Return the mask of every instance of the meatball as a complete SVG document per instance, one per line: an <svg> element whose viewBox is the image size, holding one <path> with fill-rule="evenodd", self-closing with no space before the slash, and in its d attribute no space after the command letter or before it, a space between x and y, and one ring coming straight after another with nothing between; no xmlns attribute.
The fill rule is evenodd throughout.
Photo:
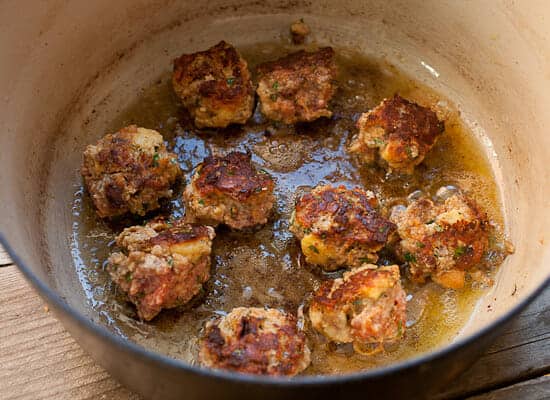
<svg viewBox="0 0 550 400"><path fill-rule="evenodd" d="M207 157L197 168L190 183L184 191L184 199L186 203L186 217L188 221L199 221L213 225L223 223L234 229L240 229L266 223L275 203L275 198L273 194L274 182L270 175L263 170L257 171L251 162L251 154L232 152L223 157Z"/></svg>
<svg viewBox="0 0 550 400"><path fill-rule="evenodd" d="M195 125L200 128L205 127L213 127L222 128L232 124L244 124L251 116L254 105L254 90L247 64L234 47L226 42L222 41L208 50L190 54L184 54L174 61L174 69L172 81L175 92L194 119Z"/></svg>
<svg viewBox="0 0 550 400"><path fill-rule="evenodd" d="M295 317L275 309L249 308L240 307L232 310L228 315L207 323L201 340L199 358L201 363L208 367L228 370L251 374L266 375L293 376L306 369L310 362L310 351L306 343L305 335L297 326L297 321Z"/></svg>
<svg viewBox="0 0 550 400"><path fill-rule="evenodd" d="M290 224L290 230L301 242L301 249L308 263L321 266L325 270L334 270L344 266L352 267L377 260L376 252L382 249L395 230L395 225L377 213L378 201L372 192L356 188L349 190L344 187L318 186L298 200Z"/></svg>
<svg viewBox="0 0 550 400"><path fill-rule="evenodd" d="M212 241L215 236L214 229L207 226L191 225L180 222L172 223L161 221L156 221L143 226L134 226L126 229L117 237L116 242L122 251L111 254L107 263L107 269L112 279L136 306L138 315L142 319L147 321L152 319L163 309L172 308L185 304L202 290L202 285L210 278L210 257Z"/></svg>
<svg viewBox="0 0 550 400"><path fill-rule="evenodd" d="M344 273L342 278L325 281L314 295L309 308L309 315L313 328L332 341L339 343L353 343L355 350L364 354L367 345L390 343L398 341L403 337L406 323L406 295L401 285L399 267L396 265L380 267L371 264L367 264Z"/></svg>
<svg viewBox="0 0 550 400"><path fill-rule="evenodd" d="M292 38L292 42L295 44L303 44L307 36L310 32L309 26L305 23L303 19L293 22L290 27L290 30Z"/></svg>
<svg viewBox="0 0 550 400"><path fill-rule="evenodd" d="M167 151L161 135L155 131L131 125L122 129L114 134L108 134L95 145L90 145L85 149L81 171L87 190L90 194L98 215L103 218L120 216L129 213L143 215L150 211L159 208L159 199L172 197L171 187L181 174L176 155Z"/></svg>
<svg viewBox="0 0 550 400"><path fill-rule="evenodd" d="M280 121L289 124L305 121L312 121L321 117L332 117L332 112L328 109L329 103L336 91L336 79L337 70L334 58L334 52L332 48L326 47L311 53L303 51L296 52L278 60L262 64L258 66L259 81L257 91L261 104L261 109L264 115L271 120Z"/></svg>
<svg viewBox="0 0 550 400"><path fill-rule="evenodd" d="M411 277L414 281L423 282L429 277L435 282L444 287L459 289L464 286L465 278L465 272L480 262L488 246L488 223L486 214L480 210L473 200L460 193L455 193L445 200L436 203L425 197L412 201L407 207L395 207L390 218L396 224L400 238L397 248L397 254L408 263Z"/></svg>
<svg viewBox="0 0 550 400"><path fill-rule="evenodd" d="M396 95L392 98L384 100L381 104L369 112L362 114L357 124L359 132L350 145L349 152L356 155L361 162L371 164L377 161L386 168L409 174L413 172L415 166L421 163L429 150L433 147L437 139L444 132L444 122L438 120L436 113L428 108L424 107Z"/></svg>

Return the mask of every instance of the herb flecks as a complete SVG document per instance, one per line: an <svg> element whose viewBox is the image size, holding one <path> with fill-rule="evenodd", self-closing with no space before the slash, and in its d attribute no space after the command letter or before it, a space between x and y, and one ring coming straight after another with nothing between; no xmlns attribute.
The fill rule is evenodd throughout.
<svg viewBox="0 0 550 400"><path fill-rule="evenodd" d="M310 246L308 248L315 253L318 254L320 253L316 246L312 245L308 245Z"/></svg>
<svg viewBox="0 0 550 400"><path fill-rule="evenodd" d="M160 156L158 153L159 152L155 152L152 159L153 159L153 165L154 167L158 167L159 166L159 162Z"/></svg>
<svg viewBox="0 0 550 400"><path fill-rule="evenodd" d="M467 247L465 246L457 246L454 251L454 255L456 258L460 257L466 253L467 251Z"/></svg>
<svg viewBox="0 0 550 400"><path fill-rule="evenodd" d="M414 263L416 262L416 258L414 254L408 252L404 254L404 260L410 263Z"/></svg>

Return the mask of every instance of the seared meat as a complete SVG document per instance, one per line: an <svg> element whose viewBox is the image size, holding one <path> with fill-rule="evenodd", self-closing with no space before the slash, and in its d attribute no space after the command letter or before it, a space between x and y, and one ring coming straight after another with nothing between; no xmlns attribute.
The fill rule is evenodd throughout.
<svg viewBox="0 0 550 400"><path fill-rule="evenodd" d="M208 50L190 54L184 54L174 61L174 69L172 81L174 89L195 121L196 127L225 127L231 124L244 124L248 120L252 113L254 105L254 91L249 70L246 62L232 45L222 41Z"/></svg>
<svg viewBox="0 0 550 400"><path fill-rule="evenodd" d="M353 343L356 351L363 352L364 345L390 343L400 340L404 334L406 319L406 295L401 285L399 267L395 265L377 268L375 265L368 264L344 273L342 278L325 281L315 294L309 309L309 316L313 327L330 340L339 343Z"/></svg>
<svg viewBox="0 0 550 400"><path fill-rule="evenodd" d="M305 336L302 331L298 328L296 319L292 316L275 309L249 308L234 308L227 316L207 322L202 340L199 356L201 363L208 367L261 375L280 375L293 376L304 370L310 364L310 351L306 343Z"/></svg>
<svg viewBox="0 0 550 400"><path fill-rule="evenodd" d="M114 134L108 134L95 145L90 145L85 149L81 171L87 189L92 199L98 214L101 218L118 216L128 213L143 215L149 211L159 208L159 199L172 197L171 187L181 174L176 155L167 151L161 135L155 131L131 125Z"/></svg>
<svg viewBox="0 0 550 400"><path fill-rule="evenodd" d="M333 113L328 109L329 103L336 91L336 78L337 70L334 58L333 48L328 47L309 53L302 50L275 61L262 64L258 66L259 80L257 91L261 104L262 112L267 118L289 124L304 121L312 121L321 117L330 117Z"/></svg>
<svg viewBox="0 0 550 400"><path fill-rule="evenodd" d="M310 32L309 26L305 23L303 19L298 20L292 23L290 29L292 37L293 44L303 44L305 41L305 39Z"/></svg>
<svg viewBox="0 0 550 400"><path fill-rule="evenodd" d="M349 152L356 155L360 161L371 164L377 161L389 169L411 174L415 166L421 163L427 153L434 145L437 139L444 132L444 123L438 120L436 113L429 109L395 95L393 98L384 100L381 104L369 112L362 114L358 122L359 134L354 139L349 148Z"/></svg>
<svg viewBox="0 0 550 400"><path fill-rule="evenodd" d="M266 223L275 202L275 198L273 194L274 186L274 180L264 171L259 171L252 165L250 154L232 152L223 157L208 157L198 166L190 184L185 188L184 197L187 206L186 215L187 221L200 221L214 225L222 223L236 229L240 229Z"/></svg>
<svg viewBox="0 0 550 400"><path fill-rule="evenodd" d="M476 203L459 192L436 204L428 198L421 198L412 202L407 208L401 207L394 208L390 219L397 224L400 240L397 250L402 259L408 263L411 276L415 281L422 282L429 277L434 281L444 287L458 289L464 286L465 272L480 262L488 246L488 223L486 214L480 210Z"/></svg>
<svg viewBox="0 0 550 400"><path fill-rule="evenodd" d="M322 266L326 270L334 270L340 267L350 267L359 266L364 263L375 262L378 258L376 254L386 243L388 239L395 231L395 225L384 218L376 211L378 201L372 192L367 192L359 188L349 190L342 186L336 188L329 186L318 186L309 193L301 197L298 201L291 222L290 230L301 242L301 249L308 263Z"/></svg>
<svg viewBox="0 0 550 400"><path fill-rule="evenodd" d="M136 306L139 317L147 321L153 319L162 309L175 307L185 304L201 291L203 283L210 278L210 257L212 241L215 236L214 229L208 226L190 225L179 222L174 224L161 221L155 221L143 226L135 226L125 229L117 238L117 244L123 251L114 253L109 257L107 269L113 280Z"/></svg>

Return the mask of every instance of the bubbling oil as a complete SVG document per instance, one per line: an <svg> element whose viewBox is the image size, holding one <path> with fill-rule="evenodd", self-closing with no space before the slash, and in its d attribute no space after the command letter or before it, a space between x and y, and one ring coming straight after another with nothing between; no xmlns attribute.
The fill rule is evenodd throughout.
<svg viewBox="0 0 550 400"><path fill-rule="evenodd" d="M290 127L267 121L257 109L247 125L219 130L196 130L171 89L171 75L168 71L153 85L139 94L133 104L118 115L105 132L113 132L131 123L160 131L170 147L177 155L185 176L172 201L166 202L158 213L178 219L185 213L181 192L194 167L210 154L222 154L235 150L251 152L253 163L269 172L276 180L275 194L277 198L274 214L267 225L253 231L236 232L220 226L213 244L212 276L201 294L184 307L164 311L149 324L139 321L133 308L110 281L104 266L109 253L114 249L114 238L125 225L141 221L124 221L117 225L108 225L96 217L90 201L81 185L74 191L72 253L80 280L89 298L89 305L98 311L101 321L118 334L145 347L196 364L198 338L205 322L217 315L224 315L237 306L275 307L293 313L308 300L321 281L339 273L327 274L304 263L297 242L288 230L290 215L297 196L319 184L358 186L372 190L386 207L406 203L406 197L417 189L432 197L440 186L455 185L473 197L487 212L494 227L494 241L485 261L489 270L494 270L503 259L501 207L493 174L481 146L464 124L452 103L384 61L367 58L349 49L336 49L339 72L339 89L333 101L334 117ZM464 325L485 288L469 283L462 292L444 289L432 283L415 285L402 278L407 295L407 326L405 338L398 344L386 347L384 352L369 356L354 353L351 346L329 343L306 324L308 340L312 353L312 363L305 374L339 374L381 366L425 352L450 342ZM355 123L360 115L395 93L435 109L446 122L445 133L412 176L387 176L384 171L374 168L358 168L344 150L356 132ZM252 68L260 62L275 59L294 50L288 46L274 43L264 43L240 50ZM381 262L393 262L391 255L381 257Z"/></svg>

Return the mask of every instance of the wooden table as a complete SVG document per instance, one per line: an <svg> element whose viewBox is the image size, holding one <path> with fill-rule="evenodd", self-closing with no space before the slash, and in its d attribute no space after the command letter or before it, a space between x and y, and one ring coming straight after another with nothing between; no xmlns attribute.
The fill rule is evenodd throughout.
<svg viewBox="0 0 550 400"><path fill-rule="evenodd" d="M139 399L139 397L119 385L80 348L52 315L39 297L29 286L21 274L0 247L0 399L54 399L58 400L99 399ZM440 398L505 399L550 399L550 287L527 309L522 313L472 368L463 374Z"/></svg>

